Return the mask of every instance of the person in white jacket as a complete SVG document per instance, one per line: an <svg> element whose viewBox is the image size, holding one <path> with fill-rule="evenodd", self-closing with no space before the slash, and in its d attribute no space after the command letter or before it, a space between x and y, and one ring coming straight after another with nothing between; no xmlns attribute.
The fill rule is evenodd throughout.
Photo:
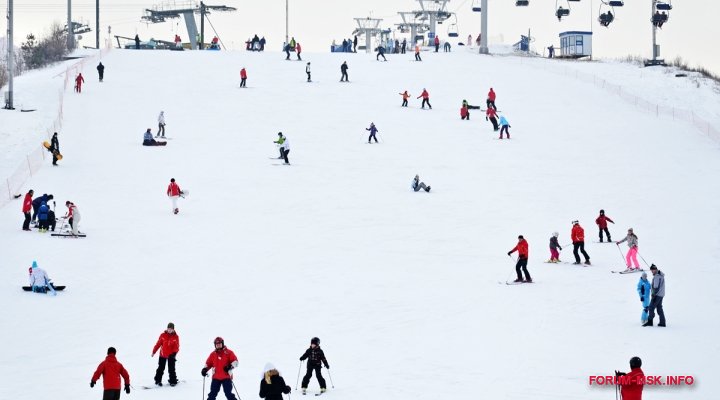
<svg viewBox="0 0 720 400"><path fill-rule="evenodd" d="M50 280L47 274L43 269L39 268L37 262L33 260L32 266L30 270L29 280L29 284L32 288L32 292L45 293L47 290L47 285Z"/></svg>
<svg viewBox="0 0 720 400"><path fill-rule="evenodd" d="M161 111L158 117L158 132L156 136L156 137L160 137L164 138L165 136L165 120L164 111Z"/></svg>
<svg viewBox="0 0 720 400"><path fill-rule="evenodd" d="M284 159L284 163L289 166L289 162L288 155L290 151L290 147L288 138L284 135L284 140L280 145L280 150L282 154Z"/></svg>
<svg viewBox="0 0 720 400"><path fill-rule="evenodd" d="M81 216L77 207L74 203L70 201L66 201L66 205L68 208L68 212L65 217L67 218L70 225L72 229L72 235L78 235L79 233L78 227L81 219Z"/></svg>

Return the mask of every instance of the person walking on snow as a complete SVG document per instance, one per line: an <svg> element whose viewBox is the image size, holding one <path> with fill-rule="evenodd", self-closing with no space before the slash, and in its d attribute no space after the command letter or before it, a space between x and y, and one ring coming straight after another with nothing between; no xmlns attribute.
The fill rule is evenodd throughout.
<svg viewBox="0 0 720 400"><path fill-rule="evenodd" d="M158 117L158 132L156 136L156 137L160 137L164 138L165 136L165 120L164 111L161 111Z"/></svg>
<svg viewBox="0 0 720 400"><path fill-rule="evenodd" d="M616 377L625 377L620 380L620 386L621 398L624 400L642 400L642 392L645 381L645 375L641 368L642 362L639 357L632 357L630 360L630 364L631 372L627 373L615 371Z"/></svg>
<svg viewBox="0 0 720 400"><path fill-rule="evenodd" d="M498 131L499 127L497 119L497 114L495 109L490 107L488 107L486 111L486 120L488 120L492 123L494 131Z"/></svg>
<svg viewBox="0 0 720 400"><path fill-rule="evenodd" d="M83 83L84 83L84 79L82 75L82 73L78 73L77 77L75 79L75 90L77 93L81 93L82 82Z"/></svg>
<svg viewBox="0 0 720 400"><path fill-rule="evenodd" d="M421 108L424 109L426 104L428 105L429 109L432 109L432 107L429 101L429 94L428 92L424 87L423 90L420 96L417 97L417 99L423 98Z"/></svg>
<svg viewBox="0 0 720 400"><path fill-rule="evenodd" d="M491 87L487 96L487 108L491 108L492 107L497 112L497 108L495 104L496 96L496 95L494 91Z"/></svg>
<svg viewBox="0 0 720 400"><path fill-rule="evenodd" d="M45 270L39 268L37 262L34 260L30 269L29 282L29 286L31 286L33 292L38 293L46 293L50 280Z"/></svg>
<svg viewBox="0 0 720 400"><path fill-rule="evenodd" d="M32 206L33 199L32 198L34 191L30 189L26 194L24 198L22 209L25 218L22 227L23 231L30 231L31 214Z"/></svg>
<svg viewBox="0 0 720 400"><path fill-rule="evenodd" d="M425 183L420 181L419 175L415 175L415 176L411 184L411 188L416 192L417 192L422 189L428 192L431 190L431 187L426 185Z"/></svg>
<svg viewBox="0 0 720 400"><path fill-rule="evenodd" d="M551 256L550 260L547 261L550 263L560 263L559 257L559 253L558 248L561 252L563 248L559 245L558 240L559 233L554 231L550 239L549 248L550 248Z"/></svg>
<svg viewBox="0 0 720 400"><path fill-rule="evenodd" d="M103 82L104 72L105 66L101 63L103 62L99 62L98 66L96 68L98 72L99 78L99 82Z"/></svg>
<svg viewBox="0 0 720 400"><path fill-rule="evenodd" d="M70 201L66 201L66 206L68 209L68 213L65 215L72 229L72 235L77 236L79 233L79 225L81 218L81 216L77 207L74 203Z"/></svg>
<svg viewBox="0 0 720 400"><path fill-rule="evenodd" d="M307 82L311 82L311 69L310 62L307 62L306 66Z"/></svg>
<svg viewBox="0 0 720 400"><path fill-rule="evenodd" d="M263 377L260 383L259 397L260 397L266 400L283 400L282 394L289 394L291 390L290 386L286 385L284 380L273 364L267 363L264 368Z"/></svg>
<svg viewBox="0 0 720 400"><path fill-rule="evenodd" d="M349 67L348 66L346 61L344 61L341 66L341 78L340 82L344 82L342 81L348 82L349 80L347 71Z"/></svg>
<svg viewBox="0 0 720 400"><path fill-rule="evenodd" d="M626 255L626 264L628 270L639 270L640 266L637 259L638 247L638 237L634 233L632 228L628 228L628 232L626 237L615 243L619 246L620 243L627 242L629 249ZM632 268L633 263L635 267Z"/></svg>
<svg viewBox="0 0 720 400"><path fill-rule="evenodd" d="M435 36L434 43L435 48L435 52L437 53L439 52L440 40L438 36Z"/></svg>
<svg viewBox="0 0 720 400"><path fill-rule="evenodd" d="M238 360L235 354L225 346L224 341L221 337L217 337L214 341L215 350L210 354L205 363L205 367L201 371L203 377L206 377L209 370L214 368L210 390L207 400L215 400L221 388L223 389L225 395L228 400L237 400L232 391L233 390L232 375L231 371L238 366Z"/></svg>
<svg viewBox="0 0 720 400"><path fill-rule="evenodd" d="M585 264L590 266L590 258L584 249L584 229L582 228L577 220L572 222L573 226L571 233L571 238L573 245L573 252L575 259L574 265L582 264L580 258L578 251L582 253L585 259Z"/></svg>
<svg viewBox="0 0 720 400"><path fill-rule="evenodd" d="M370 131L370 135L368 138L368 144L370 144L372 139L374 139L376 144L378 142L376 135L376 132L377 134L378 130L372 121L371 124L369 128L366 128L367 131Z"/></svg>
<svg viewBox="0 0 720 400"><path fill-rule="evenodd" d="M410 96L406 89L403 93L398 93L402 96L403 100L401 107L407 107L408 105L408 99Z"/></svg>
<svg viewBox="0 0 720 400"><path fill-rule="evenodd" d="M651 292L652 296L649 308L649 313L647 322L642 326L652 326L656 308L659 316L659 327L666 327L666 322L662 303L665 296L665 277L662 271L659 270L653 263L650 268L653 278L651 285Z"/></svg>
<svg viewBox="0 0 720 400"><path fill-rule="evenodd" d="M177 353L179 352L180 346L180 341L179 336L175 330L174 323L171 322L167 324L167 329L161 333L157 341L152 350L151 357L154 357L159 348L160 352L158 363L158 367L155 374L154 381L157 386L162 386L162 379L166 364L168 365L169 378L168 382L171 386L175 386L178 382L175 367Z"/></svg>
<svg viewBox="0 0 720 400"><path fill-rule="evenodd" d="M415 60L418 61L422 61L421 57L420 56L420 47L417 43L415 46Z"/></svg>
<svg viewBox="0 0 720 400"><path fill-rule="evenodd" d="M124 389L127 395L130 393L130 378L128 373L121 363L116 360L116 349L110 346L107 351L107 355L104 361L99 364L91 379L90 387L93 388L100 377L103 376L103 385L104 391L103 396L103 400L119 400L121 392L121 376L124 381Z"/></svg>
<svg viewBox="0 0 720 400"><path fill-rule="evenodd" d="M504 115L500 115L499 124L501 127L499 140L503 138L503 133L504 131L508 139L510 139L509 132L510 125L506 118L505 119Z"/></svg>
<svg viewBox="0 0 720 400"><path fill-rule="evenodd" d="M285 164L290 165L288 156L290 151L290 147L288 138L286 136L282 136L282 142L278 143L280 151L281 154ZM281 141L279 137L278 142Z"/></svg>
<svg viewBox="0 0 720 400"><path fill-rule="evenodd" d="M51 145L49 149L48 150L52 153L53 157L53 165L57 167L57 160L58 162L57 154L60 153L59 143L57 131L56 133L55 131L51 139Z"/></svg>
<svg viewBox="0 0 720 400"><path fill-rule="evenodd" d="M603 231L607 236L607 241L612 242L610 233L608 229L608 222L613 223L614 225L614 221L605 215L605 210L601 209L598 217L595 222L598 226L599 230L599 240L602 244L603 240Z"/></svg>
<svg viewBox="0 0 720 400"><path fill-rule="evenodd" d="M646 272L642 272L642 273L637 285L637 291L641 302L643 306L643 310L641 316L641 324L646 323L648 319L649 307L651 299L651 283L648 281Z"/></svg>
<svg viewBox="0 0 720 400"><path fill-rule="evenodd" d="M177 205L177 200L183 193L178 184L176 183L174 178L171 178L170 183L168 186L166 193L170 198L172 203L173 213L178 215L179 211Z"/></svg>
<svg viewBox="0 0 720 400"><path fill-rule="evenodd" d="M300 358L300 362L308 358L306 373L302 380L302 391L305 395L310 380L314 371L320 386L320 392L323 393L326 391L326 382L322 375L321 369L322 367L321 363L324 364L325 368L329 370L329 365L326 359L323 351L320 347L320 339L316 337L311 339L311 345Z"/></svg>
<svg viewBox="0 0 720 400"><path fill-rule="evenodd" d="M245 67L242 67L240 71L241 82L240 83L240 87L244 88L245 86L246 88L247 73Z"/></svg>
<svg viewBox="0 0 720 400"><path fill-rule="evenodd" d="M301 58L301 53L302 49L300 44L298 41L295 46L296 53L297 57L297 60L299 61L303 60Z"/></svg>
<svg viewBox="0 0 720 400"><path fill-rule="evenodd" d="M387 60L384 54L385 54L385 50L384 46L380 45L377 48L378 52L376 56L376 61L379 61L380 56L381 57L385 60L383 61L387 61Z"/></svg>
<svg viewBox="0 0 720 400"><path fill-rule="evenodd" d="M518 257L516 265L516 270L517 278L514 282L518 283L523 282L532 283L532 280L529 273L527 269L528 258L529 254L529 245L522 235L518 235L518 243L512 250L507 253L509 257L513 252L518 251ZM521 269L525 276L525 280L523 281Z"/></svg>

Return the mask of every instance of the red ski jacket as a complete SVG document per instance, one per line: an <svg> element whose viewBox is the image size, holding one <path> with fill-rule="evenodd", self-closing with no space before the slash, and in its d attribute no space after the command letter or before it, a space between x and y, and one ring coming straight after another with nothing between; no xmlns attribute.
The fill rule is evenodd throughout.
<svg viewBox="0 0 720 400"><path fill-rule="evenodd" d="M205 364L207 368L214 368L214 372L212 378L218 380L232 379L231 375L224 371L224 367L238 360L236 356L232 351L225 347L223 349L214 351L210 354Z"/></svg>
<svg viewBox="0 0 720 400"><path fill-rule="evenodd" d="M296 43L295 49L296 53L300 54L302 50L300 44L301 43Z"/></svg>
<svg viewBox="0 0 720 400"><path fill-rule="evenodd" d="M179 196L181 191L179 187L176 182L171 182L168 187L167 190L167 195L170 196Z"/></svg>
<svg viewBox="0 0 720 400"><path fill-rule="evenodd" d="M168 358L172 355L179 352L180 345L179 342L179 335L175 332L171 333L164 331L159 337L157 342L154 347L152 351L153 355L160 349L160 357L164 358Z"/></svg>
<svg viewBox="0 0 720 400"><path fill-rule="evenodd" d="M496 94L495 94L494 90L491 89L488 94L488 99L494 102L496 98Z"/></svg>
<svg viewBox="0 0 720 400"><path fill-rule="evenodd" d="M490 118L497 117L497 114L495 110L491 107L489 107L486 111L486 116Z"/></svg>
<svg viewBox="0 0 720 400"><path fill-rule="evenodd" d="M604 215L600 215L595 221L597 225L598 225L600 229L604 229L608 227L607 221L614 223L614 221L608 217Z"/></svg>
<svg viewBox="0 0 720 400"><path fill-rule="evenodd" d="M571 234L571 238L573 243L580 242L584 242L584 230L579 224L575 224L572 229Z"/></svg>
<svg viewBox="0 0 720 400"><path fill-rule="evenodd" d="M90 381L95 382L99 379L102 374L103 378L103 386L105 390L110 390L114 389L117 390L121 389L121 382L120 377L122 376L126 385L130 385L130 380L129 375L121 363L118 362L114 354L109 354L104 361L100 363L97 369L93 375Z"/></svg>
<svg viewBox="0 0 720 400"><path fill-rule="evenodd" d="M426 99L429 99L429 93L425 90L424 89L420 96L416 97L419 99L420 98Z"/></svg>
<svg viewBox="0 0 720 400"><path fill-rule="evenodd" d="M461 107L460 114L463 118L467 116L468 114L468 109L465 107Z"/></svg>
<svg viewBox="0 0 720 400"><path fill-rule="evenodd" d="M439 37L437 35L434 40L434 44L437 45L441 44L440 43Z"/></svg>
<svg viewBox="0 0 720 400"><path fill-rule="evenodd" d="M633 368L628 374L623 377L624 379L621 383L621 394L623 400L642 400L642 394L644 378L644 374L641 368Z"/></svg>
<svg viewBox="0 0 720 400"><path fill-rule="evenodd" d="M511 253L517 251L518 251L520 259L521 258L526 258L527 260L529 253L529 247L528 243L525 239L521 239L518 243L511 251Z"/></svg>
<svg viewBox="0 0 720 400"><path fill-rule="evenodd" d="M241 69L240 73L240 77L243 79L247 79L247 74L245 68Z"/></svg>
<svg viewBox="0 0 720 400"><path fill-rule="evenodd" d="M84 79L82 75L80 73L76 78L75 80L77 85L80 86L83 81L84 83Z"/></svg>
<svg viewBox="0 0 720 400"><path fill-rule="evenodd" d="M22 211L23 213L27 213L31 211L32 207L32 197L28 192L25 196L23 203Z"/></svg>

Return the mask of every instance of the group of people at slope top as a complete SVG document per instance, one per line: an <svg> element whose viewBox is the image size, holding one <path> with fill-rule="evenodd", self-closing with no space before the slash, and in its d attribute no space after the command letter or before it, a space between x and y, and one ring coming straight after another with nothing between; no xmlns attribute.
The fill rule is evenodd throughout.
<svg viewBox="0 0 720 400"><path fill-rule="evenodd" d="M210 389L207 400L215 400L221 389L228 400L238 400L233 391L233 371L239 364L238 359L234 352L226 346L223 337L218 337L213 340L214 348L206 360L201 372L204 379L212 371ZM91 378L90 387L94 387L99 379L103 378L103 400L120 400L121 388L129 395L131 389L129 373L116 357L117 351L114 347L109 347L104 361L99 364ZM168 385L173 386L178 384L175 366L177 355L180 349L180 341L179 336L175 330L175 325L171 322L161 334L151 352L151 358L159 351L158 367L155 372L154 381L157 386L163 386L162 381L166 365L169 373ZM313 337L309 347L300 358L301 363L307 359L306 372L302 380L302 393L306 394L311 379L314 372L320 387L320 394L327 391L326 381L322 375L322 366L329 370L329 364L320 345L320 338ZM260 397L269 400L282 400L282 394L290 394L291 388L285 382L279 372L271 363L267 363L263 370L263 377L260 383Z"/></svg>

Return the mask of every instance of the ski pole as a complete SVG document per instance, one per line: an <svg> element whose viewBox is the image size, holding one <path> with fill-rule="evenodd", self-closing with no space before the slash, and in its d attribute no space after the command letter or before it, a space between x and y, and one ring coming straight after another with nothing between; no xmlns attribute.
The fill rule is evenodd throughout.
<svg viewBox="0 0 720 400"><path fill-rule="evenodd" d="M647 262L642 256L642 254L641 256L639 252L637 253L649 269L650 267L650 266Z"/></svg>
<svg viewBox="0 0 720 400"><path fill-rule="evenodd" d="M619 244L617 244L617 248L620 253L621 257L621 260L622 258L624 262L625 260L624 256L623 254L619 247Z"/></svg>
<svg viewBox="0 0 720 400"><path fill-rule="evenodd" d="M516 261L511 255L508 255L508 256L513 264L517 262ZM512 277L513 273L511 271L511 276L506 279L506 283L508 280L509 282Z"/></svg>
<svg viewBox="0 0 720 400"><path fill-rule="evenodd" d="M234 389L237 395L238 399L238 400L242 400L236 387L233 380L231 378L231 382Z"/></svg>
<svg viewBox="0 0 720 400"><path fill-rule="evenodd" d="M303 362L302 359L298 369L298 373L296 383L296 390L298 390L299 378Z"/></svg>
<svg viewBox="0 0 720 400"><path fill-rule="evenodd" d="M206 375L204 375L203 378L203 386L202 399L200 400L205 400L205 395L204 397L205 389Z"/></svg>
<svg viewBox="0 0 720 400"><path fill-rule="evenodd" d="M334 390L334 385L331 374L329 368L327 368L329 378L331 382L331 386Z"/></svg>

